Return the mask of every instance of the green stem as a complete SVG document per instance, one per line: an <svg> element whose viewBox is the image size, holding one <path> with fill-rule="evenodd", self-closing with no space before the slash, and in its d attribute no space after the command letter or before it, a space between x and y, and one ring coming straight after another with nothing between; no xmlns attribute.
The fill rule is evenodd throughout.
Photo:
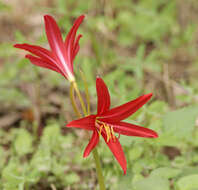
<svg viewBox="0 0 198 190"><path fill-rule="evenodd" d="M99 187L100 185L100 190L105 190L104 178L102 173L102 169L98 153L97 149L96 148L92 151L96 167L96 171L98 179Z"/></svg>
<svg viewBox="0 0 198 190"><path fill-rule="evenodd" d="M73 82L73 84L74 90L75 90L80 102L81 106L83 110L83 112L86 116L87 114L87 112L86 107L84 103L83 99L81 95L76 82Z"/></svg>
<svg viewBox="0 0 198 190"><path fill-rule="evenodd" d="M78 108L76 104L73 91L74 87L74 84L73 86L74 83L71 83L70 88L70 99L72 104L73 110L74 110L77 117L80 118L82 117L80 111L79 113Z"/></svg>
<svg viewBox="0 0 198 190"><path fill-rule="evenodd" d="M72 104L73 108L75 112L78 117L81 115L77 108L73 92L73 87L76 92L81 104L81 106L83 110L85 116L87 116L88 113L89 115L89 104L88 106L88 110L86 110L85 104L79 90L76 82L72 82L74 83L71 83L70 92L70 97ZM99 183L100 190L106 190L105 187L104 178L102 173L102 169L99 156L96 148L95 147L93 151L93 155L96 167L96 171L98 179L98 183ZM87 91L86 93L88 93Z"/></svg>

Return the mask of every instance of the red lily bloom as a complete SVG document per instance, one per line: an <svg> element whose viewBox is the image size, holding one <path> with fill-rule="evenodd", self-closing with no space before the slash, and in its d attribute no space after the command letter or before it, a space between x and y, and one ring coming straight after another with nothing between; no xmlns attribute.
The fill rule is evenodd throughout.
<svg viewBox="0 0 198 190"><path fill-rule="evenodd" d="M68 127L73 127L93 131L92 137L85 150L83 156L86 158L95 147L98 143L100 134L103 136L104 140L112 152L115 157L126 175L127 165L123 150L119 141L119 138L115 137L115 132L122 135L143 137L152 138L157 138L158 134L154 131L143 127L128 123L122 121L137 111L141 107L151 98L152 94L143 95L134 100L128 102L120 106L110 109L110 96L107 87L104 82L101 78L97 78L96 83L97 95L98 99L97 106L98 104L97 111L97 115L90 115L86 117L73 121L66 125Z"/></svg>
<svg viewBox="0 0 198 190"><path fill-rule="evenodd" d="M49 15L45 15L44 17L46 33L51 50L52 51L50 51L39 46L26 44L15 44L14 47L18 48L23 49L35 55L35 57L29 54L25 56L30 60L32 64L53 70L59 73L64 76L64 77L70 81L74 81L75 80L73 70L73 63L74 59L78 52L80 47L79 45L79 41L82 36L80 33L76 38L76 34L78 29L84 18L84 15L79 16L74 23L65 40L65 42L63 41L60 30L55 20Z"/></svg>

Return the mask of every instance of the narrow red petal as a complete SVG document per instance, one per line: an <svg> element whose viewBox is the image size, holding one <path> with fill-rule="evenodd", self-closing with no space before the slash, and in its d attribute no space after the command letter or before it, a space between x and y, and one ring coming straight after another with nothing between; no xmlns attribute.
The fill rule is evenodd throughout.
<svg viewBox="0 0 198 190"><path fill-rule="evenodd" d="M79 43L79 41L82 36L81 34L79 35L78 35L73 48L72 53L72 59L73 61L78 52L80 48Z"/></svg>
<svg viewBox="0 0 198 190"><path fill-rule="evenodd" d="M23 43L25 44L15 44L14 47L17 48L23 49L37 56L42 58L44 60L48 61L55 62L55 59L53 55L50 51L39 46L31 45L27 44Z"/></svg>
<svg viewBox="0 0 198 190"><path fill-rule="evenodd" d="M72 121L66 125L66 127L70 127L79 128L87 130L94 130L95 128L95 120L96 116L94 115L89 115L89 116L76 120Z"/></svg>
<svg viewBox="0 0 198 190"><path fill-rule="evenodd" d="M52 64L49 64L49 63L45 61L40 58L36 57L33 56L28 54L27 56L26 54L26 58L28 58L31 62L33 64L37 66L38 66L49 69L55 71L59 73L65 77L64 73L62 73L62 71L57 67Z"/></svg>
<svg viewBox="0 0 198 190"><path fill-rule="evenodd" d="M75 40L75 36L78 29L80 25L83 21L85 17L86 16L82 15L78 17L75 21L67 36L66 35L65 44L67 49L69 48L69 44L70 45L72 45L70 41L73 40ZM71 49L73 47L71 46L70 46Z"/></svg>
<svg viewBox="0 0 198 190"><path fill-rule="evenodd" d="M112 139L108 142L107 143L107 138L105 134L106 133L102 133L102 135L106 143L113 154L120 165L124 172L124 174L126 174L127 166L127 164L125 156L121 145L118 139L117 138L113 139Z"/></svg>
<svg viewBox="0 0 198 190"><path fill-rule="evenodd" d="M73 49L75 45L74 42L75 44L75 39L77 31L80 25L83 21L85 16L83 15L82 15L78 17L75 21L67 36L65 40L65 45L67 53L68 59L70 62L71 63L72 63L74 58L73 55Z"/></svg>
<svg viewBox="0 0 198 190"><path fill-rule="evenodd" d="M55 67L59 68L59 69L63 74L64 72L64 70L57 60L54 56L53 53L46 49L39 46L26 44L15 44L14 47L18 48L23 49L39 57L46 62L47 62L51 65L53 66L51 67ZM66 77L66 74L63 75Z"/></svg>
<svg viewBox="0 0 198 190"><path fill-rule="evenodd" d="M142 137L153 138L157 138L158 136L158 134L154 131L150 129L146 128L136 125L124 122L118 122L111 125L111 124L108 125L113 126L114 133L115 132L123 135L132 136Z"/></svg>
<svg viewBox="0 0 198 190"><path fill-rule="evenodd" d="M49 43L50 46L52 51L56 56L56 58L60 61L60 65L61 63L63 68L64 67L66 70L71 70L70 64L66 62L67 57L66 56L66 50L61 34L60 30L55 20L49 15L45 15L44 17L45 23L46 33ZM65 71L67 72L69 71Z"/></svg>
<svg viewBox="0 0 198 190"><path fill-rule="evenodd" d="M73 51L72 54L72 59L74 60L76 56L80 49L80 45L78 43L77 45ZM73 65L73 62L72 63Z"/></svg>
<svg viewBox="0 0 198 190"><path fill-rule="evenodd" d="M96 80L97 98L98 96L97 109L97 113L98 115L102 114L107 111L109 110L110 104L110 97L108 89L106 85L102 79L98 77Z"/></svg>
<svg viewBox="0 0 198 190"><path fill-rule="evenodd" d="M128 117L138 110L140 108L148 101L149 101L152 96L152 93L149 94L140 96L136 99L122 105L114 108L101 115L101 119L99 120L112 123L118 122Z"/></svg>
<svg viewBox="0 0 198 190"><path fill-rule="evenodd" d="M94 130L91 138L84 152L83 157L85 157L89 156L90 152L95 148L99 141L99 136L97 130Z"/></svg>

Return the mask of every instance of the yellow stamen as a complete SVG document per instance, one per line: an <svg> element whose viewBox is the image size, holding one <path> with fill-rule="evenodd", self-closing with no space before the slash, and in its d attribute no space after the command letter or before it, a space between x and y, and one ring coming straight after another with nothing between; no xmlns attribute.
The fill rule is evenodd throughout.
<svg viewBox="0 0 198 190"><path fill-rule="evenodd" d="M106 133L107 137L107 141L108 143L111 138L111 133L110 133L108 125L104 124L104 126Z"/></svg>
<svg viewBox="0 0 198 190"><path fill-rule="evenodd" d="M108 142L112 139L113 139L115 143L116 139L115 133L113 129L113 126L111 126L107 124L96 119L96 125L99 129L99 136L100 136L103 129L103 126L106 133L107 139L106 141Z"/></svg>
<svg viewBox="0 0 198 190"><path fill-rule="evenodd" d="M116 140L116 139L114 131L112 125L111 127L111 133L113 137L114 143Z"/></svg>
<svg viewBox="0 0 198 190"><path fill-rule="evenodd" d="M103 128L103 124L102 126L101 124L99 132L99 136L100 136Z"/></svg>

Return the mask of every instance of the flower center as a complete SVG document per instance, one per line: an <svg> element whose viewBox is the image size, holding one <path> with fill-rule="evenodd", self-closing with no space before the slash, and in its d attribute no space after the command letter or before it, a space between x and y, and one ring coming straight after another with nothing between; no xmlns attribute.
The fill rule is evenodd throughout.
<svg viewBox="0 0 198 190"><path fill-rule="evenodd" d="M96 119L96 126L98 130L99 136L101 135L102 131L106 134L107 138L106 141L108 142L113 139L115 143L116 139L116 138L113 128L113 126L110 126L110 125L100 121Z"/></svg>

